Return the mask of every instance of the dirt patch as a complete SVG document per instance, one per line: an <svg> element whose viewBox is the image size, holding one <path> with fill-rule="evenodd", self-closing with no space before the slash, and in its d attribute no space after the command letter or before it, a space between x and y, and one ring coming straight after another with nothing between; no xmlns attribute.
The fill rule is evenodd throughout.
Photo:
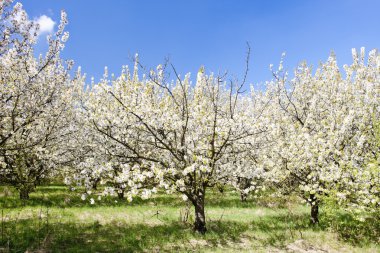
<svg viewBox="0 0 380 253"><path fill-rule="evenodd" d="M296 240L296 241L286 246L286 252L297 253L320 253L333 252L313 245L307 241L303 240Z"/></svg>

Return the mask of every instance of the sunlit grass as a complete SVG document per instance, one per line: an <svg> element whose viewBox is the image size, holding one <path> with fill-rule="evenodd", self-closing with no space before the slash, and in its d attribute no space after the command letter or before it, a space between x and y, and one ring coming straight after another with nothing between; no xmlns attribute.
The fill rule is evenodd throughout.
<svg viewBox="0 0 380 253"><path fill-rule="evenodd" d="M78 193L71 192L64 186L44 186L38 188L36 192L31 194L31 199L26 202L20 200L15 192L4 194L4 187L0 189L0 206L2 213L0 236L0 252L23 252L27 251L68 252L176 252L180 251L211 252L262 252L275 251L279 252L296 247L306 249L333 250L337 252L379 252L379 220L360 224L346 213L337 210L334 218L324 213L322 209L320 226L315 227L309 226L309 209L292 198L288 202L266 196L260 199L251 199L246 203L241 203L237 194L232 191L227 191L222 194L216 191L208 191L206 209L208 231L204 237L192 231L193 214L191 209L187 221L182 220L187 208L179 196L160 194L149 200L137 199L131 203L115 198L105 198L91 206L88 201L82 201Z"/></svg>

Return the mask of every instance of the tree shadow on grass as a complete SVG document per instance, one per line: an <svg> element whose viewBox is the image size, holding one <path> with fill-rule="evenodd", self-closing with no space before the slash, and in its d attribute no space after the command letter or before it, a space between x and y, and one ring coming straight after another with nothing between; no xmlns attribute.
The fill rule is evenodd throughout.
<svg viewBox="0 0 380 253"><path fill-rule="evenodd" d="M256 238L264 245L268 245L278 247L285 247L289 240L290 237L293 241L300 238L302 239L304 234L308 231L318 232L331 231L337 233L339 240L346 242L354 246L363 247L367 246L370 244L378 244L380 236L380 220L379 216L368 217L365 221L360 222L354 218L351 214L342 212L336 212L333 217L329 216L322 212L320 216L320 222L316 225L311 225L309 219L309 213L287 214L268 216L254 220L251 224L251 230L262 235L262 238Z"/></svg>
<svg viewBox="0 0 380 253"><path fill-rule="evenodd" d="M269 216L269 215L258 218L251 222L250 226L250 230L254 232L258 236L254 236L255 240L259 241L263 246L272 246L282 248L284 248L289 241L293 241L299 238L302 238L305 231L310 230L319 229L315 227L309 226L309 218L306 213L302 214L289 214L283 213L279 215Z"/></svg>
<svg viewBox="0 0 380 253"><path fill-rule="evenodd" d="M27 219L7 220L1 224L0 239L0 253L2 248L7 252L20 252L41 250L47 252L118 252L167 251L171 252L186 251L197 251L201 249L218 247L241 242L242 236L249 237L264 247L285 248L289 242L302 238L307 231L322 231L331 230L332 225L325 215L321 214L321 223L317 226L310 226L308 214L300 214L282 213L278 215L268 215L256 218L251 222L236 222L225 220L207 221L208 232L204 236L193 232L191 225L165 219L161 222L131 224L117 219L104 225L97 221L89 223L69 222L60 222L59 219L35 217ZM358 224L353 218L344 214L334 217L340 225L335 229L342 240L347 241L356 246L364 246L369 243L376 243L378 239L379 221L374 220Z"/></svg>
<svg viewBox="0 0 380 253"><path fill-rule="evenodd" d="M378 244L380 243L380 213L375 213L368 217L367 216L365 220L359 221L353 214L346 212L337 211L332 214L321 215L320 221L320 225L321 229L331 229L338 234L340 239L353 245L362 246L367 245L371 243Z"/></svg>
<svg viewBox="0 0 380 253"><path fill-rule="evenodd" d="M209 232L206 236L208 244L212 244L224 242L237 239L235 235L239 236L242 231L251 230L256 233L264 236L258 239L265 245L277 246L285 245L289 237L300 238L305 231L322 231L331 230L337 233L342 241L348 242L353 245L363 246L372 243L378 244L380 236L380 218L378 214L368 218L363 222L358 221L351 214L337 211L332 214L323 213L323 206L320 218L320 222L318 226L309 226L309 214L305 213L299 213L293 214L282 211L277 215L269 216L268 214L256 219L251 223L242 221L241 223L233 223L229 221L223 220L219 222L215 221L208 223ZM31 194L30 200L24 202L20 200L17 195L6 197L0 197L0 208L13 208L29 206L32 207L37 206L71 208L72 207L87 207L91 206L89 201L82 201L78 193L73 193L64 186L45 186L38 187L36 192ZM184 203L178 195L165 195L162 193L155 195L153 199L144 200L137 198L130 204L125 200L119 200L115 204L115 198L109 197L97 202L95 206L97 208L115 206L139 206L143 205L177 207L183 207ZM229 208L233 207L244 208L250 208L259 206L252 200L247 203L241 203L236 193L228 191L223 194L212 192L207 196L206 205L206 209L215 207L222 208ZM184 231L185 236L179 238L185 242L192 230L180 223L171 223L167 220L161 229L169 231L176 228L178 232L173 232L173 236ZM89 227L85 227L73 224L66 224L58 225L58 228L62 228L63 236L65 231L77 231L78 238L87 233ZM134 229L140 225L127 225L120 228L116 226L121 233L128 233L128 229ZM24 237L26 242L31 241L26 234ZM143 245L138 240L132 245ZM109 234L114 234L112 228L108 228ZM115 238L105 236L106 239L111 241ZM149 227L145 225L141 225L146 231ZM153 237L149 237L151 241L158 240ZM129 237L121 236L127 241ZM31 230L30 235L36 235ZM276 200L269 199L271 203ZM70 236L65 239L70 240ZM37 223L36 218L33 222ZM226 239L222 239L224 235Z"/></svg>
<svg viewBox="0 0 380 253"><path fill-rule="evenodd" d="M205 203L206 207L231 208L252 208L258 206L253 200L249 200L246 202L241 202L238 196L206 196ZM177 207L182 207L185 203L180 196L175 194L171 195L155 195L152 199L146 200L142 200L137 198L130 204L135 205L147 204L145 203L149 202L153 202L158 205Z"/></svg>
<svg viewBox="0 0 380 253"><path fill-rule="evenodd" d="M15 190L12 190L12 196L0 197L0 207L5 208L15 208L28 206L33 207L38 206L53 207L53 206L62 208L69 207L81 207L90 206L90 202L81 200L81 192L79 191L72 192L66 186L41 186L37 187L36 191L31 193L29 200L20 200L18 194ZM120 199L111 196L103 197L101 201L97 201L96 194L94 197L96 201L96 206L139 206L144 205L157 206L182 207L186 204L178 194L167 194L159 192L151 198L145 200L138 197L135 197L133 201L129 202L125 199ZM251 208L257 206L257 203L250 198L247 202L241 202L237 193L233 192L227 192L223 194L215 193L210 191L210 193L206 198L206 206L209 207L230 208L234 207L241 208Z"/></svg>
<svg viewBox="0 0 380 253"><path fill-rule="evenodd" d="M138 224L127 224L118 222L102 225L97 222L89 224L65 223L57 223L49 224L36 220L29 219L6 223L5 237L0 240L0 248L12 252L38 251L51 252L118 252L167 251L171 252L182 251L189 251L198 250L202 247L213 247L216 245L222 245L232 241L238 240L241 234L248 228L246 225L234 222L210 222L208 226L209 230L207 234L203 236L192 231L191 227L182 223L176 222L170 222L160 225ZM202 244L197 244L197 241L206 242L206 245Z"/></svg>

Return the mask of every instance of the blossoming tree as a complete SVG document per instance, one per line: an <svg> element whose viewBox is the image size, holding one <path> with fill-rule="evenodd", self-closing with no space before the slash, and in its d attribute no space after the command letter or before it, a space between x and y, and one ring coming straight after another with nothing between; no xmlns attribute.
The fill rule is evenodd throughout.
<svg viewBox="0 0 380 253"><path fill-rule="evenodd" d="M22 5L18 3L13 6L11 1L2 1L0 7L1 20L0 25L0 143L0 182L12 185L18 189L22 199L27 199L29 194L40 181L53 173L61 161L61 155L60 142L68 138L70 130L69 126L71 121L66 118L70 116L71 98L68 71L71 67L72 63L68 61L67 65L61 60L60 55L69 34L63 31L67 22L66 15L63 11L60 24L56 33L48 38L49 47L45 55L35 59L34 54L34 46L36 42L39 28L37 24L29 20L26 12L22 9Z"/></svg>
<svg viewBox="0 0 380 253"><path fill-rule="evenodd" d="M277 158L273 164L277 170L275 182L279 185L279 189L283 191L298 192L311 206L311 223L318 223L318 209L321 198L334 193L344 185L355 184L360 187L357 179L353 176L356 172L365 170L365 154L368 150L368 141L374 113L378 116L378 103L373 99L378 81L378 56L375 51L371 52L368 66L364 66L364 60L361 63L361 69L354 78L352 69L358 64L359 58L354 50L354 63L351 67L345 66L345 77L340 71L334 55L330 56L327 62L321 65L314 74L306 64L302 64L296 71L293 79L287 82L288 74L283 72L281 62L279 71L274 72L275 80L272 87L277 95L277 109L275 113L277 128L278 143L273 150L273 157ZM364 59L364 50L360 57ZM367 104L371 101L372 105Z"/></svg>
<svg viewBox="0 0 380 253"><path fill-rule="evenodd" d="M231 171L237 168L234 156L238 157L238 153L246 152L251 148L247 143L247 138L264 132L260 125L256 125L257 119L250 110L252 103L250 99L242 95L238 87L232 88L227 86L222 78L213 75L205 76L203 68L199 71L195 85L191 84L189 74L183 80L177 75L176 82L166 83L164 68L160 65L156 72L149 73L149 77L145 76L140 80L137 73L138 61L135 66L132 76L125 67L121 76L110 81L105 77L103 81L94 87L88 107L91 108L90 121L98 132L107 137L109 142L119 146L114 154L121 166L127 166L125 173L139 182L129 183L130 191L126 194L130 197L139 194L149 196L156 187L164 188L168 193L177 192L183 194L183 198L190 201L195 209L195 230L201 233L206 233L205 203L206 189L222 182L233 182Z"/></svg>

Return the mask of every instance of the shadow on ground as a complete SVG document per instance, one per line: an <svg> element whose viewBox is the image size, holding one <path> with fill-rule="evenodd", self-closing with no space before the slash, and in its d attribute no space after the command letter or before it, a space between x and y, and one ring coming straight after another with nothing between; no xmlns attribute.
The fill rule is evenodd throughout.
<svg viewBox="0 0 380 253"><path fill-rule="evenodd" d="M151 226L144 224L128 224L115 222L106 225L102 225L97 222L91 224L61 223L46 224L46 221L41 222L34 220L22 220L15 222L5 222L4 238L0 242L0 249L12 252L39 251L56 252L138 252L164 249L166 251L188 251L194 250L202 246L212 247L216 245L222 245L232 241L238 240L241 234L249 228L239 223L225 221L223 222L211 222L208 224L209 228L208 234L204 236L194 233L190 226L177 222L169 222L165 224ZM207 245L203 245L205 241Z"/></svg>
<svg viewBox="0 0 380 253"><path fill-rule="evenodd" d="M348 213L338 211L326 214L321 207L320 224L316 226L309 225L309 213L283 209L275 215L266 214L255 217L255 207L263 205L251 200L247 203L241 203L236 193L229 192L222 194L213 192L208 195L207 209L237 207L241 210L252 210L252 219L247 221L243 218L239 221L233 221L223 218L216 220L209 220L207 224L208 233L204 236L192 232L191 224L187 224L163 217L162 222L151 224L129 224L124 221L115 220L103 225L98 222L84 223L74 220L60 222L59 218L28 217L18 220L14 219L8 220L2 217L0 235L0 252L20 252L41 250L47 252L140 252L145 250L152 251L195 251L200 248L208 248L219 247L233 243L241 243L243 237L253 241L263 247L272 246L278 248L285 248L290 241L302 238L306 232L332 231L337 233L340 239L353 245L362 246L372 243L379 244L380 232L380 218L378 214L367 218L364 222L360 222ZM79 194L74 194L63 186L39 187L36 192L32 193L30 200L24 202L18 199L16 194L5 197L0 197L0 209L9 208L8 209L39 206L46 207L61 207L65 208L76 207L89 207L89 203L80 199ZM115 198L106 198L97 204L96 208L101 216L103 206L130 206L151 205L168 206L181 208L185 205L178 195L158 195L154 198L147 200L137 199L131 203L123 200L115 203ZM271 203L277 200L271 199Z"/></svg>
<svg viewBox="0 0 380 253"><path fill-rule="evenodd" d="M33 207L38 206L53 207L51 206L60 207L75 207L90 206L89 201L84 201L80 199L81 191L72 192L66 186L39 186L36 190L30 194L30 199L25 201L19 199L18 194L13 188L11 191L11 195L6 197L0 197L0 207L7 208L15 208L27 206ZM146 200L137 197L131 202L129 202L125 199L119 199L116 197L103 197L101 201L97 201L96 206L100 207L103 206L122 206L126 205L130 206L151 205L158 205L176 207L184 207L184 202L178 194L167 195L158 193L151 198ZM233 207L246 208L251 208L257 206L257 201L250 199L246 202L241 202L236 192L216 193L211 190L206 198L206 205L210 207L229 208Z"/></svg>

